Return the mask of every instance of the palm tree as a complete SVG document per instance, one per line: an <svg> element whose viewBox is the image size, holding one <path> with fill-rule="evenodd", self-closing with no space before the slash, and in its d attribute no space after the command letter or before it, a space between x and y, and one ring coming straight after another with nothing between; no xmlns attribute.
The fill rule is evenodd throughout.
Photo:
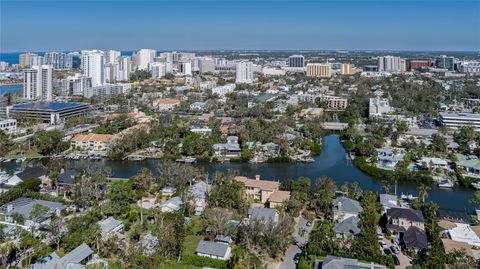
<svg viewBox="0 0 480 269"><path fill-rule="evenodd" d="M428 197L428 192L431 188L423 183L419 186L418 190L419 188L419 195L422 199L422 202L425 203L425 198Z"/></svg>
<svg viewBox="0 0 480 269"><path fill-rule="evenodd" d="M382 190L383 190L385 194L389 194L391 185L391 182L390 181L385 179L386 180L382 180Z"/></svg>

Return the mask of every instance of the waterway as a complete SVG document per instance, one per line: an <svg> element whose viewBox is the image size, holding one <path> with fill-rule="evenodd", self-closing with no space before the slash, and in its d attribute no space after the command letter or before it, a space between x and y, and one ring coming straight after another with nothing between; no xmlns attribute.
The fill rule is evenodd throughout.
<svg viewBox="0 0 480 269"><path fill-rule="evenodd" d="M258 174L262 179L277 180L281 181L289 179L296 179L302 176L312 179L322 176L327 176L333 178L339 187L346 182L358 182L362 189L367 189L380 193L382 188L381 180L368 176L355 167L350 160L346 158L346 152L339 140L339 136L335 135L330 135L324 138L322 151L320 155L316 157L314 162L310 163L268 163L260 164L238 163L202 163L194 164L205 170L211 177L217 172L226 172L231 169L238 170L241 175L252 177ZM440 189L433 183L426 200L435 202L443 209L473 212L474 208L469 204L469 200L473 197L473 190L457 186L452 189ZM67 160L70 167L78 167L92 166L103 170L104 167L109 166L112 170L115 177L126 178L133 176L142 168L150 168L154 174L158 173L156 168L157 160L130 161L115 161L103 160L99 161L81 160ZM399 182L397 186L397 194L409 194L418 195L418 184L410 182ZM11 164L1 164L8 169L16 169L17 164L9 163Z"/></svg>

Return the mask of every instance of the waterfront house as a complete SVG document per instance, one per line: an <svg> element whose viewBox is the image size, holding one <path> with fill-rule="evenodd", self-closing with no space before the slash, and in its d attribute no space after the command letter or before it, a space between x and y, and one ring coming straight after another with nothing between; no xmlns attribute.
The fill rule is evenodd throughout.
<svg viewBox="0 0 480 269"><path fill-rule="evenodd" d="M284 191L276 190L270 195L267 201L267 204L269 208L278 208L284 205L284 203L290 200L290 192L288 191Z"/></svg>
<svg viewBox="0 0 480 269"><path fill-rule="evenodd" d="M395 235L401 235L405 233L409 228L413 226L418 228L424 230L424 219L423 215L421 211L408 208L389 208L386 213L387 220L386 229L391 232Z"/></svg>
<svg viewBox="0 0 480 269"><path fill-rule="evenodd" d="M424 168L431 170L434 169L442 169L449 170L450 168L448 164L448 160L442 158L430 157L423 157L417 162L419 166L425 166Z"/></svg>
<svg viewBox="0 0 480 269"><path fill-rule="evenodd" d="M420 251L426 249L427 249L428 243L427 237L425 231L415 226L410 226L406 231L403 236L403 243L407 249L412 249L416 251Z"/></svg>
<svg viewBox="0 0 480 269"><path fill-rule="evenodd" d="M82 269L86 268L85 264L93 258L93 252L87 244L83 243L82 244L61 258L55 251L49 255L42 258L32 265L31 269Z"/></svg>
<svg viewBox="0 0 480 269"><path fill-rule="evenodd" d="M380 194L380 202L383 208L383 213L386 213L388 209L392 208L396 208L400 207L398 204L398 197L394 195L386 194Z"/></svg>
<svg viewBox="0 0 480 269"><path fill-rule="evenodd" d="M337 197L337 198L333 200L332 204L333 214L333 220L334 222L338 222L340 223L347 219L351 217L356 217L358 218L363 209L359 202L355 200L345 197Z"/></svg>
<svg viewBox="0 0 480 269"><path fill-rule="evenodd" d="M473 155L468 155L468 156L461 154L456 154L457 161L455 163L457 167L461 169L463 173L467 176L478 177L480 177L480 160L477 156Z"/></svg>
<svg viewBox="0 0 480 269"><path fill-rule="evenodd" d="M204 211L206 207L206 197L207 195L210 191L210 185L203 181L200 181L189 187L188 191L189 193L189 197L191 198L190 202L193 206L195 210L195 215L201 215Z"/></svg>
<svg viewBox="0 0 480 269"><path fill-rule="evenodd" d="M261 203L265 204L274 192L278 191L280 185L279 182L267 180L261 180L260 175L256 175L255 179L250 179L244 176L238 176L234 177L234 180L242 182L245 186L245 194L248 199L250 199L261 202ZM282 196L278 198L285 198L286 194L284 193L277 196ZM275 207L275 202L279 202L276 198L273 202Z"/></svg>
<svg viewBox="0 0 480 269"><path fill-rule="evenodd" d="M394 170L398 162L403 161L404 159L405 154L405 150L401 148L397 148L386 147L377 149L377 167L382 169L389 170Z"/></svg>
<svg viewBox="0 0 480 269"><path fill-rule="evenodd" d="M54 214L60 216L62 211L67 207L64 204L56 202L27 198L19 198L15 200L5 204L0 207L0 214L5 215L5 221L13 224L17 224L22 225L25 227L34 227L38 228L46 222ZM43 216L31 216L31 213L34 208L40 206L46 208L46 210ZM22 219L22 223L15 223L19 218Z"/></svg>
<svg viewBox="0 0 480 269"><path fill-rule="evenodd" d="M62 170L58 177L57 182L58 195L68 196L70 195L75 185L75 178L79 176L80 175L77 171L68 169L64 171Z"/></svg>
<svg viewBox="0 0 480 269"><path fill-rule="evenodd" d="M38 166L34 167L28 167L26 168L22 171L17 173L12 176L6 181L1 183L1 188L7 190L13 187L26 180L31 179L40 179L42 183L43 182L46 182L48 178L43 168Z"/></svg>
<svg viewBox="0 0 480 269"><path fill-rule="evenodd" d="M71 143L73 148L84 151L92 151L103 152L107 151L109 143L114 139L115 135L103 134L98 134L91 133L87 134L78 134L74 136Z"/></svg>
<svg viewBox="0 0 480 269"><path fill-rule="evenodd" d="M236 136L231 136L227 137L227 142L222 144L214 144L213 147L213 156L219 158L224 158L225 160L229 160L232 158L239 158L241 155L241 148L238 142L238 137Z"/></svg>
<svg viewBox="0 0 480 269"><path fill-rule="evenodd" d="M268 222L278 223L279 219L279 213L276 209L268 208L250 208L248 212L248 217L249 221L253 221Z"/></svg>
<svg viewBox="0 0 480 269"><path fill-rule="evenodd" d="M231 246L222 242L216 242L201 240L198 244L198 245L195 251L195 254L199 256L206 257L219 260L223 260L225 261L229 259L231 255Z"/></svg>
<svg viewBox="0 0 480 269"><path fill-rule="evenodd" d="M335 223L334 226L334 230L336 234L337 238L343 238L347 239L348 238L352 238L359 235L361 230L360 231L359 224L360 220L358 217L352 216L354 217L350 217L339 223Z"/></svg>

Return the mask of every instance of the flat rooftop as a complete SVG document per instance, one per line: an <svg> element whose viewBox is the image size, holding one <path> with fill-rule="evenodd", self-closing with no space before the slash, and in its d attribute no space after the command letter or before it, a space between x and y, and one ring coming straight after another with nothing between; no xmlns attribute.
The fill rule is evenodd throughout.
<svg viewBox="0 0 480 269"><path fill-rule="evenodd" d="M14 109L31 110L53 111L52 112L79 107L87 105L88 104L73 102L32 102L34 103L29 103L17 104L13 106Z"/></svg>
<svg viewBox="0 0 480 269"><path fill-rule="evenodd" d="M440 112L439 115L443 118L463 118L480 119L480 113L466 113L448 112Z"/></svg>

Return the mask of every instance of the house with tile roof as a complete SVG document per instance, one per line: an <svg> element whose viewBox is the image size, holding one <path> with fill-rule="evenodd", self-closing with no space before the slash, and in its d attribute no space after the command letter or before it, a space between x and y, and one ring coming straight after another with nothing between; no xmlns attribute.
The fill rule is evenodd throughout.
<svg viewBox="0 0 480 269"><path fill-rule="evenodd" d="M290 192L279 191L280 184L276 181L266 180L261 180L260 175L256 175L255 179L250 179L244 176L238 176L234 177L234 180L241 182L245 185L245 193L247 198L253 200L260 201L261 203L271 205L269 206L273 208L290 199ZM273 198L270 200L268 199Z"/></svg>
<svg viewBox="0 0 480 269"><path fill-rule="evenodd" d="M73 148L85 151L101 151L103 152L107 150L110 142L114 139L115 135L103 134L98 134L91 133L87 134L77 134L72 138L71 143Z"/></svg>

